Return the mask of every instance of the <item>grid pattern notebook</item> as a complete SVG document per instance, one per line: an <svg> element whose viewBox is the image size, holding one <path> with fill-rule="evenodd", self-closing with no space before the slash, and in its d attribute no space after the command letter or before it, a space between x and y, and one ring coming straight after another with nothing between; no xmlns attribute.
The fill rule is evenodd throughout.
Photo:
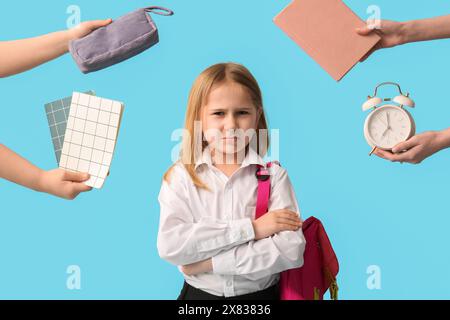
<svg viewBox="0 0 450 320"><path fill-rule="evenodd" d="M124 107L123 103L82 93L74 92L72 98L65 136L59 165L62 169L79 172L88 172L92 177L84 183L95 188L101 188L108 174L112 159L118 134L121 117Z"/></svg>
<svg viewBox="0 0 450 320"><path fill-rule="evenodd" d="M45 104L45 110L48 121L49 126L57 162L59 165L63 145L67 122L69 115L70 108L72 96L61 99ZM85 94L94 95L96 94L92 91L89 91Z"/></svg>

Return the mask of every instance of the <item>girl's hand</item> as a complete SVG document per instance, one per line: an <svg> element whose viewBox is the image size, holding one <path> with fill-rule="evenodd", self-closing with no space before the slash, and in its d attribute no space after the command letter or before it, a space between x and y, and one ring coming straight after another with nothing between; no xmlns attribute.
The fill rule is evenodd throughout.
<svg viewBox="0 0 450 320"><path fill-rule="evenodd" d="M70 40L79 39L89 34L93 31L99 28L107 25L111 23L113 19L107 19L105 20L96 20L83 22L81 23L77 26L69 30L68 31Z"/></svg>
<svg viewBox="0 0 450 320"><path fill-rule="evenodd" d="M198 274L203 273L209 272L213 270L212 261L212 259L209 259L195 263L187 265L181 266L181 271L185 274L190 276Z"/></svg>
<svg viewBox="0 0 450 320"><path fill-rule="evenodd" d="M79 173L67 171L60 169L56 169L49 171L43 171L39 179L39 190L45 192L49 193L56 196L67 199L72 200L77 197L80 193L92 190L92 188L82 183L90 178L89 174L85 173Z"/></svg>
<svg viewBox="0 0 450 320"><path fill-rule="evenodd" d="M286 209L277 210L271 211L265 214L252 222L254 230L255 236L255 240L259 240L273 235L276 233L283 231L296 231L302 226L302 222L299 217L297 213Z"/></svg>
<svg viewBox="0 0 450 320"><path fill-rule="evenodd" d="M378 34L382 38L360 61L364 61L375 51L379 49L393 47L402 44L406 43L404 28L404 23L386 20L380 20L380 25L376 28L370 28L367 25L363 28L357 28L356 31L359 35L365 36L374 33Z"/></svg>
<svg viewBox="0 0 450 320"><path fill-rule="evenodd" d="M448 147L449 133L445 131L428 131L415 136L404 142L397 144L392 150L392 152L378 149L373 153L382 158L395 162L406 162L414 164L419 164L425 159L444 148Z"/></svg>

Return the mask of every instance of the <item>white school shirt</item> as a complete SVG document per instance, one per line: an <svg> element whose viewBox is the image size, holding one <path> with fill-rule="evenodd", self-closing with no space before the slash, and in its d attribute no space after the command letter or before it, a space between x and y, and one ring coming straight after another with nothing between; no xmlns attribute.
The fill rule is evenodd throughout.
<svg viewBox="0 0 450 320"><path fill-rule="evenodd" d="M282 231L270 237L256 241L252 221L255 215L258 182L255 175L258 165L264 165L263 159L250 148L240 167L230 178L213 166L209 150L207 147L195 167L196 172L201 180L209 187L211 191L196 187L184 166L180 162L176 163L169 177L169 182L163 181L159 195L160 209L160 221L157 244L160 257L177 266L185 265L212 258L213 271L192 276L183 274L186 281L192 286L217 296L229 297L251 293L265 289L277 283L281 271L302 266L305 241L301 228L297 231ZM300 213L292 185L285 169L275 164L271 168L271 193L268 206L269 210L287 209Z"/></svg>

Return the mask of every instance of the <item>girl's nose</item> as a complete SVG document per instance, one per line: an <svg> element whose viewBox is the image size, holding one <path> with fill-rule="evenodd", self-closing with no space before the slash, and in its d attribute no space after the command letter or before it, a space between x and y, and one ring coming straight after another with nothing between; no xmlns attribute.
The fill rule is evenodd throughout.
<svg viewBox="0 0 450 320"><path fill-rule="evenodd" d="M235 117L233 116L235 115L229 115L226 119L224 126L224 128L225 130L236 129L236 126L237 122Z"/></svg>

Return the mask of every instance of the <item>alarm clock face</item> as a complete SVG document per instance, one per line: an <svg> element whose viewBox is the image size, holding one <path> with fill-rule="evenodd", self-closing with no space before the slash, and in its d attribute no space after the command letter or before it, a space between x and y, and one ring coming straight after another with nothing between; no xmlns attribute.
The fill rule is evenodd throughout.
<svg viewBox="0 0 450 320"><path fill-rule="evenodd" d="M376 147L385 150L391 150L395 145L408 139L415 134L415 126L414 121L409 112L400 107L392 105L384 105L384 106L376 108L370 113L366 120L364 128L364 132L366 140L372 147Z"/></svg>

